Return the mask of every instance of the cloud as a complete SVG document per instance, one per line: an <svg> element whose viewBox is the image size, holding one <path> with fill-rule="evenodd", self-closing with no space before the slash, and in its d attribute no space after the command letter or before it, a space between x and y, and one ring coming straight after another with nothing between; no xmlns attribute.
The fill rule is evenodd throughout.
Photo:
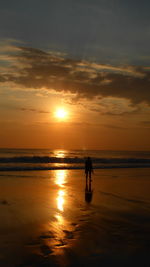
<svg viewBox="0 0 150 267"><path fill-rule="evenodd" d="M33 108L27 108L21 107L23 108L15 108L18 110L23 111L27 111L39 113L51 113L48 111L35 109Z"/></svg>
<svg viewBox="0 0 150 267"><path fill-rule="evenodd" d="M79 103L82 107L91 111L94 112L98 113L102 115L122 116L126 115L130 115L139 113L144 110L145 113L144 107L145 109L145 105L141 104L133 105L130 100L122 98L110 97L104 97L102 98L98 97L96 98L95 99L94 104L93 106L93 102L87 100L81 101Z"/></svg>
<svg viewBox="0 0 150 267"><path fill-rule="evenodd" d="M32 112L41 113L45 113L50 114L51 112L46 110L33 108L34 107L22 107L18 105L17 107L16 104L14 105L13 103L9 104L3 103L5 104L1 103L0 108L3 109L8 109L8 108L12 110L15 110L25 112ZM16 101L20 102L22 99L18 98L18 100L16 97L12 97L15 99L15 103Z"/></svg>
<svg viewBox="0 0 150 267"><path fill-rule="evenodd" d="M133 66L114 66L101 64L94 62L83 61L72 59L60 54L46 52L38 49L28 47L14 46L12 44L12 52L10 46L6 54L1 48L1 54L0 58L2 61L1 65L2 71L0 77L0 83L2 84L6 82L11 83L17 86L20 86L27 90L34 89L42 89L53 90L57 92L72 93L75 97L76 101L83 98L91 100L97 98L106 98L111 97L129 100L134 105L144 102L150 105L150 92L149 88L150 84L150 73L148 68Z"/></svg>
<svg viewBox="0 0 150 267"><path fill-rule="evenodd" d="M145 128L150 128L150 120L146 121L141 121L140 123L140 127L141 125Z"/></svg>
<svg viewBox="0 0 150 267"><path fill-rule="evenodd" d="M126 127L118 126L110 124L103 124L103 126L107 128L119 130L123 130L128 129Z"/></svg>

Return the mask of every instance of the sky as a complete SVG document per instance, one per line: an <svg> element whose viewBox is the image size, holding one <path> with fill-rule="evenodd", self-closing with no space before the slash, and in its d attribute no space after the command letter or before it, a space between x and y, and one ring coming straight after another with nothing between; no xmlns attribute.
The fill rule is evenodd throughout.
<svg viewBox="0 0 150 267"><path fill-rule="evenodd" d="M137 0L59 0L12 0L0 0L0 148L38 148L61 149L91 149L114 150L150 150L150 49L150 2L146 0L141 1ZM63 109L66 114L62 119L57 114L59 109Z"/></svg>

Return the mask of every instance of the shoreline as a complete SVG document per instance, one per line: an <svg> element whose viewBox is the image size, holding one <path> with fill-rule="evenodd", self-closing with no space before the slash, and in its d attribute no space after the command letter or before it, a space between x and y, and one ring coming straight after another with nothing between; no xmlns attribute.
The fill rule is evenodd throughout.
<svg viewBox="0 0 150 267"><path fill-rule="evenodd" d="M53 170L51 171L56 170L84 170L84 166L82 167L69 167L62 166L58 167L24 167L26 168L22 167L12 167L8 168L4 167L0 167L0 172L19 171L17 172L22 171L38 171L42 170L40 171ZM150 165L146 166L147 165L133 165L131 166L127 165L117 166L111 165L113 166L106 166L96 167L92 168L95 170L110 169L137 169L135 168L139 169L150 168Z"/></svg>

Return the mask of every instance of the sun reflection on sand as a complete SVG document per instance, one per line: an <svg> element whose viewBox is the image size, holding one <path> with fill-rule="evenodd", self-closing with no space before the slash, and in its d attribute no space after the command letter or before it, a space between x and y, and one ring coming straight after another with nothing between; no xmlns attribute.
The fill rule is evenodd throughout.
<svg viewBox="0 0 150 267"><path fill-rule="evenodd" d="M67 170L57 170L56 172L55 181L56 185L57 185L61 188L58 191L56 200L57 202L57 207L60 212L63 212L64 211L65 195L65 185L67 174Z"/></svg>
<svg viewBox="0 0 150 267"><path fill-rule="evenodd" d="M64 185L66 181L67 173L69 171L65 170L56 170L55 177L55 184L59 186L60 187L64 187Z"/></svg>
<svg viewBox="0 0 150 267"><path fill-rule="evenodd" d="M60 256L66 257L66 249L71 248L75 239L74 237L75 235L75 230L76 224L74 220L73 222L72 216L70 216L72 213L72 201L71 201L69 192L72 190L68 181L70 174L70 170L54 170L50 173L52 173L53 179L51 180L53 184L53 195L50 196L53 198L50 198L53 204L52 209L52 216L51 218L46 225L46 233L43 237L43 241L45 246L43 249L46 247L54 257L62 255ZM46 252L47 254L47 249Z"/></svg>
<svg viewBox="0 0 150 267"><path fill-rule="evenodd" d="M65 199L64 198L65 192L63 190L59 190L58 192L57 203L57 207L59 211L63 212L64 210L64 205Z"/></svg>
<svg viewBox="0 0 150 267"><path fill-rule="evenodd" d="M55 203L56 207L56 211L54 215L55 220L51 222L51 231L53 232L54 236L53 240L51 243L51 244L53 247L53 253L58 255L63 252L60 250L68 243L66 239L66 230L68 234L68 232L70 228L70 224L66 218L65 215L65 206L70 203L67 203L67 197L66 186L65 186L68 175L68 170L58 170L54 171L54 182L58 187L58 189L56 193Z"/></svg>
<svg viewBox="0 0 150 267"><path fill-rule="evenodd" d="M64 223L64 219L62 215L58 214L56 214L55 217L57 220L57 221L60 225Z"/></svg>

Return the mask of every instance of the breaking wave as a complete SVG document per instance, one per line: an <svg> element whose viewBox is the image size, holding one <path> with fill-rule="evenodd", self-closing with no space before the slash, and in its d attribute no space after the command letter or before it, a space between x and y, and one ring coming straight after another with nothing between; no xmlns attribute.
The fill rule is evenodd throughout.
<svg viewBox="0 0 150 267"><path fill-rule="evenodd" d="M70 169L84 169L84 167L85 157L61 157L41 156L16 156L12 157L0 157L0 171L9 171L30 170L39 170ZM114 158L98 157L92 158L93 162L93 165L95 169L111 168L127 168L150 167L150 158L133 158L135 157L130 158L124 157L126 158L120 157Z"/></svg>

